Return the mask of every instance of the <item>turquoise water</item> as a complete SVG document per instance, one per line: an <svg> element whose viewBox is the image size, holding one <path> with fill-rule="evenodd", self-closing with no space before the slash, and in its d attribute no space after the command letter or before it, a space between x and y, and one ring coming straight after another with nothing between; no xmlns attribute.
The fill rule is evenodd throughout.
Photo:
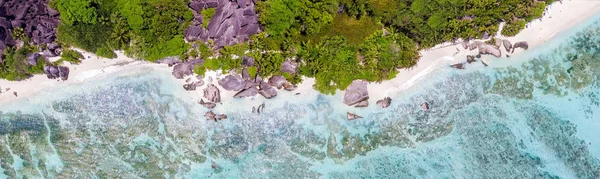
<svg viewBox="0 0 600 179"><path fill-rule="evenodd" d="M265 113L251 114L251 106L230 108L225 112L230 118L219 122L206 121L203 115L207 110L193 102L168 73L140 67L112 77L99 78L84 84L45 91L29 99L0 107L0 178L258 178L557 178L600 178L600 85L600 24L599 15L544 45L509 59L495 59L488 68L475 65L464 71L458 71L448 68L439 69L410 89L393 95L392 106L386 109L371 107L352 111L366 118L347 122L339 94L331 96L305 94L295 98L293 94L266 101ZM431 111L423 112L418 105L424 101L430 102ZM236 99L235 103L244 104L244 100Z"/></svg>

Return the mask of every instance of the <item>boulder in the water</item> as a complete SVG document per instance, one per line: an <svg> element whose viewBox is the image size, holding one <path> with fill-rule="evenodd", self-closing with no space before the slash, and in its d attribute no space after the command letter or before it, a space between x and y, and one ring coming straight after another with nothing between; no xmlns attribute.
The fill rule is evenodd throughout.
<svg viewBox="0 0 600 179"><path fill-rule="evenodd" d="M208 112L207 113L206 111L205 116L207 120L212 120L217 121L216 118L216 114L214 112L210 111Z"/></svg>
<svg viewBox="0 0 600 179"><path fill-rule="evenodd" d="M347 119L350 120L358 119L363 118L361 116L348 112L347 113Z"/></svg>
<svg viewBox="0 0 600 179"><path fill-rule="evenodd" d="M205 102L202 98L199 102L199 104L200 104L205 107L211 109L217 106L215 105L217 104L210 102Z"/></svg>
<svg viewBox="0 0 600 179"><path fill-rule="evenodd" d="M457 69L464 69L464 64L462 63L458 63L456 64L450 65L450 67Z"/></svg>
<svg viewBox="0 0 600 179"><path fill-rule="evenodd" d="M425 102L421 104L421 107L423 111L425 111L429 110L429 104L426 102Z"/></svg>
<svg viewBox="0 0 600 179"><path fill-rule="evenodd" d="M386 97L382 99L377 101L376 103L379 107L384 108L386 108L390 106L391 102L392 99L390 97Z"/></svg>

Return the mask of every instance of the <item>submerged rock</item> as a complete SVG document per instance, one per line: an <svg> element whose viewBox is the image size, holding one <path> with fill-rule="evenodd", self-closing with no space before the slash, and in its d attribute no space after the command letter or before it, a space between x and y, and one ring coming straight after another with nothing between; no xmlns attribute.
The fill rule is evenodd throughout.
<svg viewBox="0 0 600 179"><path fill-rule="evenodd" d="M345 91L344 98L344 103L349 106L352 106L361 102L369 99L369 97L367 87L367 82L363 80L354 80L348 87Z"/></svg>
<svg viewBox="0 0 600 179"><path fill-rule="evenodd" d="M221 98L220 94L220 90L214 85L213 84L209 84L203 91L203 96L208 100L211 102L216 103L220 102Z"/></svg>
<svg viewBox="0 0 600 179"><path fill-rule="evenodd" d="M377 101L376 103L379 107L384 108L386 108L390 106L391 102L392 99L390 97L386 97L382 99Z"/></svg>
<svg viewBox="0 0 600 179"><path fill-rule="evenodd" d="M421 104L421 107L423 111L425 111L429 110L429 104L426 102L425 102Z"/></svg>
<svg viewBox="0 0 600 179"><path fill-rule="evenodd" d="M458 63L456 64L450 65L450 67L457 69L464 69L464 64L462 63Z"/></svg>
<svg viewBox="0 0 600 179"><path fill-rule="evenodd" d="M227 119L227 115L223 114L220 114L216 116L217 120Z"/></svg>
<svg viewBox="0 0 600 179"><path fill-rule="evenodd" d="M363 118L361 116L348 112L347 113L347 119L350 120L358 119Z"/></svg>
<svg viewBox="0 0 600 179"><path fill-rule="evenodd" d="M368 107L369 103L368 104L368 100L363 100L365 101L362 101L356 104L355 107Z"/></svg>

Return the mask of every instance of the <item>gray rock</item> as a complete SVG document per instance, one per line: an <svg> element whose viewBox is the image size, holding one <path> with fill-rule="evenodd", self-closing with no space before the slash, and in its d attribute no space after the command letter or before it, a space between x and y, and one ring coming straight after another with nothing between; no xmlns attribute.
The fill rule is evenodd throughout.
<svg viewBox="0 0 600 179"><path fill-rule="evenodd" d="M297 89L297 86L292 84L293 83L287 82L286 81L283 85L283 88L287 91L293 91Z"/></svg>
<svg viewBox="0 0 600 179"><path fill-rule="evenodd" d="M162 59L156 61L156 63L165 64L169 65L170 66L171 66L178 63L182 63L182 62L179 56L168 56L170 57L166 57Z"/></svg>
<svg viewBox="0 0 600 179"><path fill-rule="evenodd" d="M344 103L349 106L352 106L361 102L369 99L369 97L367 87L368 82L361 80L354 80L348 87L345 91L344 98Z"/></svg>
<svg viewBox="0 0 600 179"><path fill-rule="evenodd" d="M429 110L429 104L426 102L425 102L421 104L421 107L423 111L425 111Z"/></svg>
<svg viewBox="0 0 600 179"><path fill-rule="evenodd" d="M271 76L268 81L268 84L279 89L281 89L286 82L287 84L287 80L282 76L277 75L275 76Z"/></svg>
<svg viewBox="0 0 600 179"><path fill-rule="evenodd" d="M462 63L458 63L456 64L450 65L450 67L457 69L464 69L464 64Z"/></svg>
<svg viewBox="0 0 600 179"><path fill-rule="evenodd" d="M237 75L232 74L228 75L224 78L218 81L218 84L224 88L225 90L232 91L238 91L243 89L245 85L246 82L241 78Z"/></svg>
<svg viewBox="0 0 600 179"><path fill-rule="evenodd" d="M205 102L205 101L201 99L199 102L199 104L200 104L205 107L209 109L214 109L212 108L216 107L216 104L211 102Z"/></svg>
<svg viewBox="0 0 600 179"><path fill-rule="evenodd" d="M62 66L50 66L46 65L45 67L44 65L44 72L50 80L51 79L55 79L59 78L64 81L68 79L69 73L70 71L68 67Z"/></svg>
<svg viewBox="0 0 600 179"><path fill-rule="evenodd" d="M246 56L245 55L242 59L242 65L245 66L249 67L250 66L254 66L255 61L252 57Z"/></svg>
<svg viewBox="0 0 600 179"><path fill-rule="evenodd" d="M356 104L355 107L368 107L369 103L368 104L368 100L363 100L365 101L362 101Z"/></svg>
<svg viewBox="0 0 600 179"><path fill-rule="evenodd" d="M500 56L501 58L501 53L500 49L496 48L492 45L489 45L485 44L479 47L479 54L485 55L489 54L499 58Z"/></svg>
<svg viewBox="0 0 600 179"><path fill-rule="evenodd" d="M194 59L196 60L188 60L188 61L183 63L179 63L174 66L172 74L178 79L183 79L184 77L185 76L192 75L195 67L202 64L205 61L198 59Z"/></svg>
<svg viewBox="0 0 600 179"><path fill-rule="evenodd" d="M501 42L503 42L503 45L506 51L509 52L511 51L512 47L512 45L510 41L505 39Z"/></svg>
<svg viewBox="0 0 600 179"><path fill-rule="evenodd" d="M33 66L37 65L38 59L42 56L38 53L31 53L27 55L27 61L28 65Z"/></svg>
<svg viewBox="0 0 600 179"><path fill-rule="evenodd" d="M299 65L295 62L290 61L292 60L289 60L285 61L282 65L281 69L281 73L286 73L286 72L290 74L295 74L298 66Z"/></svg>
<svg viewBox="0 0 600 179"><path fill-rule="evenodd" d="M220 94L220 90L214 85L213 84L209 84L204 90L203 92L203 96L208 100L211 102L217 103L220 102L221 98Z"/></svg>
<svg viewBox="0 0 600 179"><path fill-rule="evenodd" d="M223 114L220 114L216 116L217 121L218 120L227 119L228 118L227 115Z"/></svg>
<svg viewBox="0 0 600 179"><path fill-rule="evenodd" d="M260 94L267 99L270 99L276 96L277 96L277 91L271 86L266 83L267 82L261 81L259 85L260 90L259 93Z"/></svg>
<svg viewBox="0 0 600 179"><path fill-rule="evenodd" d="M208 112L207 113L206 111L205 116L207 120L212 120L217 121L216 116L216 114L214 112L210 111Z"/></svg>
<svg viewBox="0 0 600 179"><path fill-rule="evenodd" d="M362 117L352 113L348 112L347 113L347 119L350 120L358 119L362 118Z"/></svg>
<svg viewBox="0 0 600 179"><path fill-rule="evenodd" d="M377 101L376 103L379 107L384 108L386 108L390 106L392 99L390 97L386 97L382 99Z"/></svg>
<svg viewBox="0 0 600 179"><path fill-rule="evenodd" d="M235 98L242 98L256 96L258 94L258 90L255 88L247 88L249 89L245 89L239 92L234 95Z"/></svg>
<svg viewBox="0 0 600 179"><path fill-rule="evenodd" d="M528 43L524 41L519 41L521 42L517 42L513 45L513 49L512 51L513 53L516 48L521 48L525 50L528 50Z"/></svg>
<svg viewBox="0 0 600 179"><path fill-rule="evenodd" d="M467 63L469 63L469 64L477 61L474 56L470 55L467 55Z"/></svg>

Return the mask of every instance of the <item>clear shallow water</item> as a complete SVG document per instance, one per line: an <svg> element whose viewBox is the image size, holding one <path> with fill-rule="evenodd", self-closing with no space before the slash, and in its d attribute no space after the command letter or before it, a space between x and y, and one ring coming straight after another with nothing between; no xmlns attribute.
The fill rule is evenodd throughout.
<svg viewBox="0 0 600 179"><path fill-rule="evenodd" d="M345 120L346 109L339 96L305 95L294 98L279 98L267 101L265 113L252 114L250 106L224 111L230 118L217 123L205 120L203 116L206 109L190 101L187 95L168 73L141 68L116 76L42 93L31 99L0 107L0 178L40 177L57 178L263 178L506 178L600 178L600 92L600 26L596 17L549 43L525 54L509 59L497 59L488 69L472 64L467 71L440 69L412 88L394 95L391 108L379 109L373 105L369 108L352 110L366 118L353 121ZM431 111L421 111L419 104L424 101L430 102ZM245 100L236 100L241 106Z"/></svg>

